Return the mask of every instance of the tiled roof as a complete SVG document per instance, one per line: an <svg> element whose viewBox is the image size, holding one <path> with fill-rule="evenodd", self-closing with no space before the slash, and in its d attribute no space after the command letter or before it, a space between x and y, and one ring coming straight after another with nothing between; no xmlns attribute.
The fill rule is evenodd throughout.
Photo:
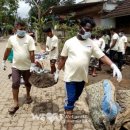
<svg viewBox="0 0 130 130"><path fill-rule="evenodd" d="M102 18L116 17L118 17L130 15L130 0L123 0L125 1L121 1L123 2L121 3L117 6L115 10L112 11Z"/></svg>
<svg viewBox="0 0 130 130"><path fill-rule="evenodd" d="M87 9L89 11L92 7L96 7L95 8L100 5L102 6L104 2L102 0L101 2L97 2L89 3L78 4L67 6L54 6L49 8L45 14L53 14L60 15L67 14L73 12L80 12L82 10Z"/></svg>

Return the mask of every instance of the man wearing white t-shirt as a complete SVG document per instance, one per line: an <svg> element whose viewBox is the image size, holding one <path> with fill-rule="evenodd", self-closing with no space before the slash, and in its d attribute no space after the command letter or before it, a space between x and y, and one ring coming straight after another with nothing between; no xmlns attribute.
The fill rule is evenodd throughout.
<svg viewBox="0 0 130 130"><path fill-rule="evenodd" d="M123 30L122 29L119 33L119 37L118 50L118 66L120 70L122 69L123 61L123 56L124 56L127 45L127 38L124 34Z"/></svg>
<svg viewBox="0 0 130 130"><path fill-rule="evenodd" d="M95 21L94 23L93 19L87 18L83 18L80 22L80 28L78 33L77 36L75 36L66 41L62 50L60 59L59 60L58 67L54 76L56 82L56 80L58 80L59 71L64 67L64 74L65 88L67 97L65 101L65 107L64 105L65 113L71 117L71 116L73 112L75 102L77 101L81 94L83 90L85 83L88 83L88 69L91 56L92 55L99 59L104 63L108 64L113 70L114 77L116 74L117 76L117 80L120 81L121 81L122 77L122 75L120 71L117 67L101 50L98 46L96 46L94 42L90 39L91 35L92 28L95 27ZM71 121L67 124L67 130L72 130L72 126ZM71 120L70 117L68 120Z"/></svg>
<svg viewBox="0 0 130 130"><path fill-rule="evenodd" d="M31 84L29 83L30 73L31 72L32 72L35 70L34 57L35 44L33 38L26 33L25 29L26 23L23 21L21 21L17 23L17 31L15 35L11 36L8 40L8 41L4 55L4 57L2 63L2 68L4 69L6 68L6 64L5 63L9 54L12 48L13 50L13 55L12 72L12 89L14 104L14 106L9 109L9 113L12 114L13 114L19 109L18 94L19 94L20 80L20 79L22 75L25 83L27 95L26 99L26 103L28 103L28 104L32 102L31 95L30 97Z"/></svg>
<svg viewBox="0 0 130 130"><path fill-rule="evenodd" d="M51 74L55 74L54 73L56 70L55 64L58 58L58 37L55 35L53 33L51 29L52 28L47 28L42 31L47 34L46 43L46 51L50 52L49 53L50 64L51 70Z"/></svg>
<svg viewBox="0 0 130 130"><path fill-rule="evenodd" d="M110 44L110 48L106 51L110 51L110 59L114 62L115 55L117 54L118 48L119 37L117 33L116 33L114 28L111 28L110 31L111 35L112 35Z"/></svg>

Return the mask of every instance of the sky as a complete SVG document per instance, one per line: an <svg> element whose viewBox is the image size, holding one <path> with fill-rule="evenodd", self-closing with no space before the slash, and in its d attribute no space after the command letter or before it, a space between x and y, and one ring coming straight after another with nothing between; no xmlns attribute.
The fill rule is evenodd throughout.
<svg viewBox="0 0 130 130"><path fill-rule="evenodd" d="M29 5L24 2L25 1L20 1L19 3L19 7L17 11L18 12L18 16L20 16L22 18L27 18L28 17L28 13L30 9ZM81 0L76 0L76 3L83 1Z"/></svg>

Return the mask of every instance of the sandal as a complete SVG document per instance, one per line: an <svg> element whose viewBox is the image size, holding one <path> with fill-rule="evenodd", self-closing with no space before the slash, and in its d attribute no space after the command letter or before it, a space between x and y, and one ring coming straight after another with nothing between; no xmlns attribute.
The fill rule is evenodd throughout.
<svg viewBox="0 0 130 130"><path fill-rule="evenodd" d="M15 114L15 113L19 108L19 106L15 106L17 107L12 107L8 110L9 114Z"/></svg>
<svg viewBox="0 0 130 130"><path fill-rule="evenodd" d="M31 101L33 101L31 97L30 98L26 98L26 103L29 104L33 102Z"/></svg>

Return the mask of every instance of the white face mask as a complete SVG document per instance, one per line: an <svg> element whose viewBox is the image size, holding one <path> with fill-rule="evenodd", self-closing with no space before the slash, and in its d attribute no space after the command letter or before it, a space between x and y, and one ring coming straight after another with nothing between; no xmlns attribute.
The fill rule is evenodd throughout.
<svg viewBox="0 0 130 130"><path fill-rule="evenodd" d="M82 39L86 40L91 37L91 32L86 32L84 28L81 28L84 30L84 34L80 34L82 38Z"/></svg>
<svg viewBox="0 0 130 130"><path fill-rule="evenodd" d="M26 31L22 30L17 30L17 35L20 37L24 37L26 33Z"/></svg>
<svg viewBox="0 0 130 130"><path fill-rule="evenodd" d="M123 35L123 33L120 32L119 35L121 38Z"/></svg>

